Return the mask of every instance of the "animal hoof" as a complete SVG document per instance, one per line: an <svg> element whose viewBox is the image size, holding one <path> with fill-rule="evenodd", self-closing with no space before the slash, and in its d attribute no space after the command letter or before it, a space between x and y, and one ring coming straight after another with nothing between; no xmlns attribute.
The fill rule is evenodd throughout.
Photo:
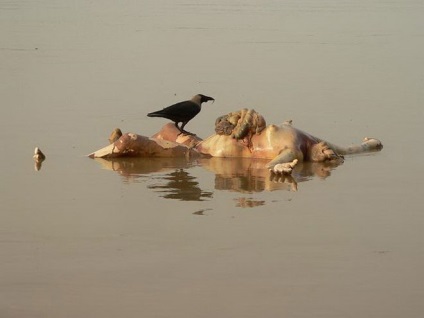
<svg viewBox="0 0 424 318"><path fill-rule="evenodd" d="M363 140L362 146L363 146L368 150L379 150L383 148L381 141L375 138L371 138L365 137Z"/></svg>
<svg viewBox="0 0 424 318"><path fill-rule="evenodd" d="M273 167L269 169L272 173L279 174L291 174L291 173L293 169L297 164L298 163L298 159L295 159L291 162L287 163L283 163L277 164Z"/></svg>

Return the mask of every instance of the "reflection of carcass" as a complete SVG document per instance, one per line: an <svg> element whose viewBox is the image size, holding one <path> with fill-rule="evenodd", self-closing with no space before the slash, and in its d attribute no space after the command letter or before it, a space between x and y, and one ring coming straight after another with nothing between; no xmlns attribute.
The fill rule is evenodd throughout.
<svg viewBox="0 0 424 318"><path fill-rule="evenodd" d="M287 121L280 125L266 125L265 119L254 110L243 109L220 117L216 120L215 134L203 140L195 136L181 135L179 130L171 123L164 126L160 131L150 138L133 134L125 134L112 144L91 154L90 157L112 157L125 156L148 157L193 157L201 155L216 157L262 159L270 161L264 166L276 174L283 173L290 174L296 164L307 161L318 162L343 161L343 155L361 153L380 150L383 146L379 140L372 138L365 138L361 144L348 147L339 147L293 127L292 122Z"/></svg>
<svg viewBox="0 0 424 318"><path fill-rule="evenodd" d="M260 206L265 204L265 201L261 200L255 200L251 198L241 197L236 199L235 199L237 207L248 208Z"/></svg>
<svg viewBox="0 0 424 318"><path fill-rule="evenodd" d="M157 158L145 157L141 158L135 157L119 157L117 158L95 158L96 161L100 163L103 169L115 171L124 177L128 176L141 175L148 174L156 172L165 172L172 171L176 169L183 169L188 168L192 165L184 158L174 158L170 157L166 158Z"/></svg>
<svg viewBox="0 0 424 318"><path fill-rule="evenodd" d="M278 189L297 190L297 184L294 178L277 178L274 176L270 176L268 170L264 167L266 161L259 159L235 158L211 158L198 160L198 161L203 167L215 174L215 189L248 193L266 191L273 191Z"/></svg>
<svg viewBox="0 0 424 318"><path fill-rule="evenodd" d="M100 163L103 169L115 171L123 177L125 183L134 183L142 181L147 183L148 188L160 193L165 198L177 199L185 201L201 201L211 197L212 193L201 189L195 177L191 175L185 170L191 168L194 163L184 158L126 158L107 158L109 159L98 158L94 159ZM156 175L151 174L156 173Z"/></svg>
<svg viewBox="0 0 424 318"><path fill-rule="evenodd" d="M308 181L314 176L324 179L330 175L331 171L340 163L334 162L317 163L303 162L298 164L291 175L270 174L264 166L267 161L259 159L235 158L193 158L189 159L183 158L147 158L125 157L123 158L99 158L95 159L104 169L114 171L121 175L125 183L147 182L147 187L164 194L168 198L179 198L183 200L202 200L212 196L211 192L202 190L195 178L186 172L194 166L199 166L213 173L215 177L215 183L214 188L218 190L225 190L244 193L252 193L266 191L285 190L296 191L298 182Z"/></svg>

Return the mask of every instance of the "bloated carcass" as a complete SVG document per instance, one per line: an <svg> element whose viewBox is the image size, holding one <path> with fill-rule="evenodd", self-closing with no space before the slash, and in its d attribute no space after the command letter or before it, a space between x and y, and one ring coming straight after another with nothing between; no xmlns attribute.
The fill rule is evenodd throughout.
<svg viewBox="0 0 424 318"><path fill-rule="evenodd" d="M298 129L293 126L291 121L287 121L280 125L267 125L264 117L252 109L243 109L220 117L216 120L215 127L216 133L202 141L198 136L188 135L182 135L175 125L167 124L157 133L150 138L129 133L125 134L112 144L89 155L91 157L117 157L121 156L158 157L202 156L223 157L261 158L270 160L265 166L274 173L290 173L297 163L303 161L321 162L338 160L342 161L344 155L356 154L381 150L383 146L379 140L374 138L365 138L361 144L344 147L339 147Z"/></svg>

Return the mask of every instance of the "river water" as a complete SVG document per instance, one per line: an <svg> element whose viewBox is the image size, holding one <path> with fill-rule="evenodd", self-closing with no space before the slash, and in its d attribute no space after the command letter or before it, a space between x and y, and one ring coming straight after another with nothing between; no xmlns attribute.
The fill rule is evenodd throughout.
<svg viewBox="0 0 424 318"><path fill-rule="evenodd" d="M412 0L238 1L231 0L97 1L74 0L0 1L0 138L3 150L0 159L0 317L327 317L422 317L424 292L423 137L424 101L424 3ZM246 107L256 109L270 124L292 119L295 126L338 145L351 145L366 136L382 139L384 150L367 155L348 156L339 167L306 164L288 180L271 180L261 161L230 159L191 160L147 159L109 161L88 159L86 155L106 145L109 133L115 128L150 136L168 121L145 117L147 113L186 99L199 92L216 98L215 104L205 104L201 113L185 127L204 138L213 133L215 117ZM39 171L35 170L31 154L37 145L48 156Z"/></svg>

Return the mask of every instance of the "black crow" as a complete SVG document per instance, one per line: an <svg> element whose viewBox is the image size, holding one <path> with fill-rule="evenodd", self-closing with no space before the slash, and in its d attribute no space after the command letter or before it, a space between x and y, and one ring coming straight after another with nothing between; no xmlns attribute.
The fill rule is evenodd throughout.
<svg viewBox="0 0 424 318"><path fill-rule="evenodd" d="M147 114L148 117L161 117L166 118L174 122L179 131L182 133L193 135L184 129L185 125L200 112L201 108L201 104L210 100L214 101L214 98L206 96L201 94L196 94L198 95L193 96L191 100L183 101L167 107L159 111L153 112ZM182 123L179 128L178 123Z"/></svg>

